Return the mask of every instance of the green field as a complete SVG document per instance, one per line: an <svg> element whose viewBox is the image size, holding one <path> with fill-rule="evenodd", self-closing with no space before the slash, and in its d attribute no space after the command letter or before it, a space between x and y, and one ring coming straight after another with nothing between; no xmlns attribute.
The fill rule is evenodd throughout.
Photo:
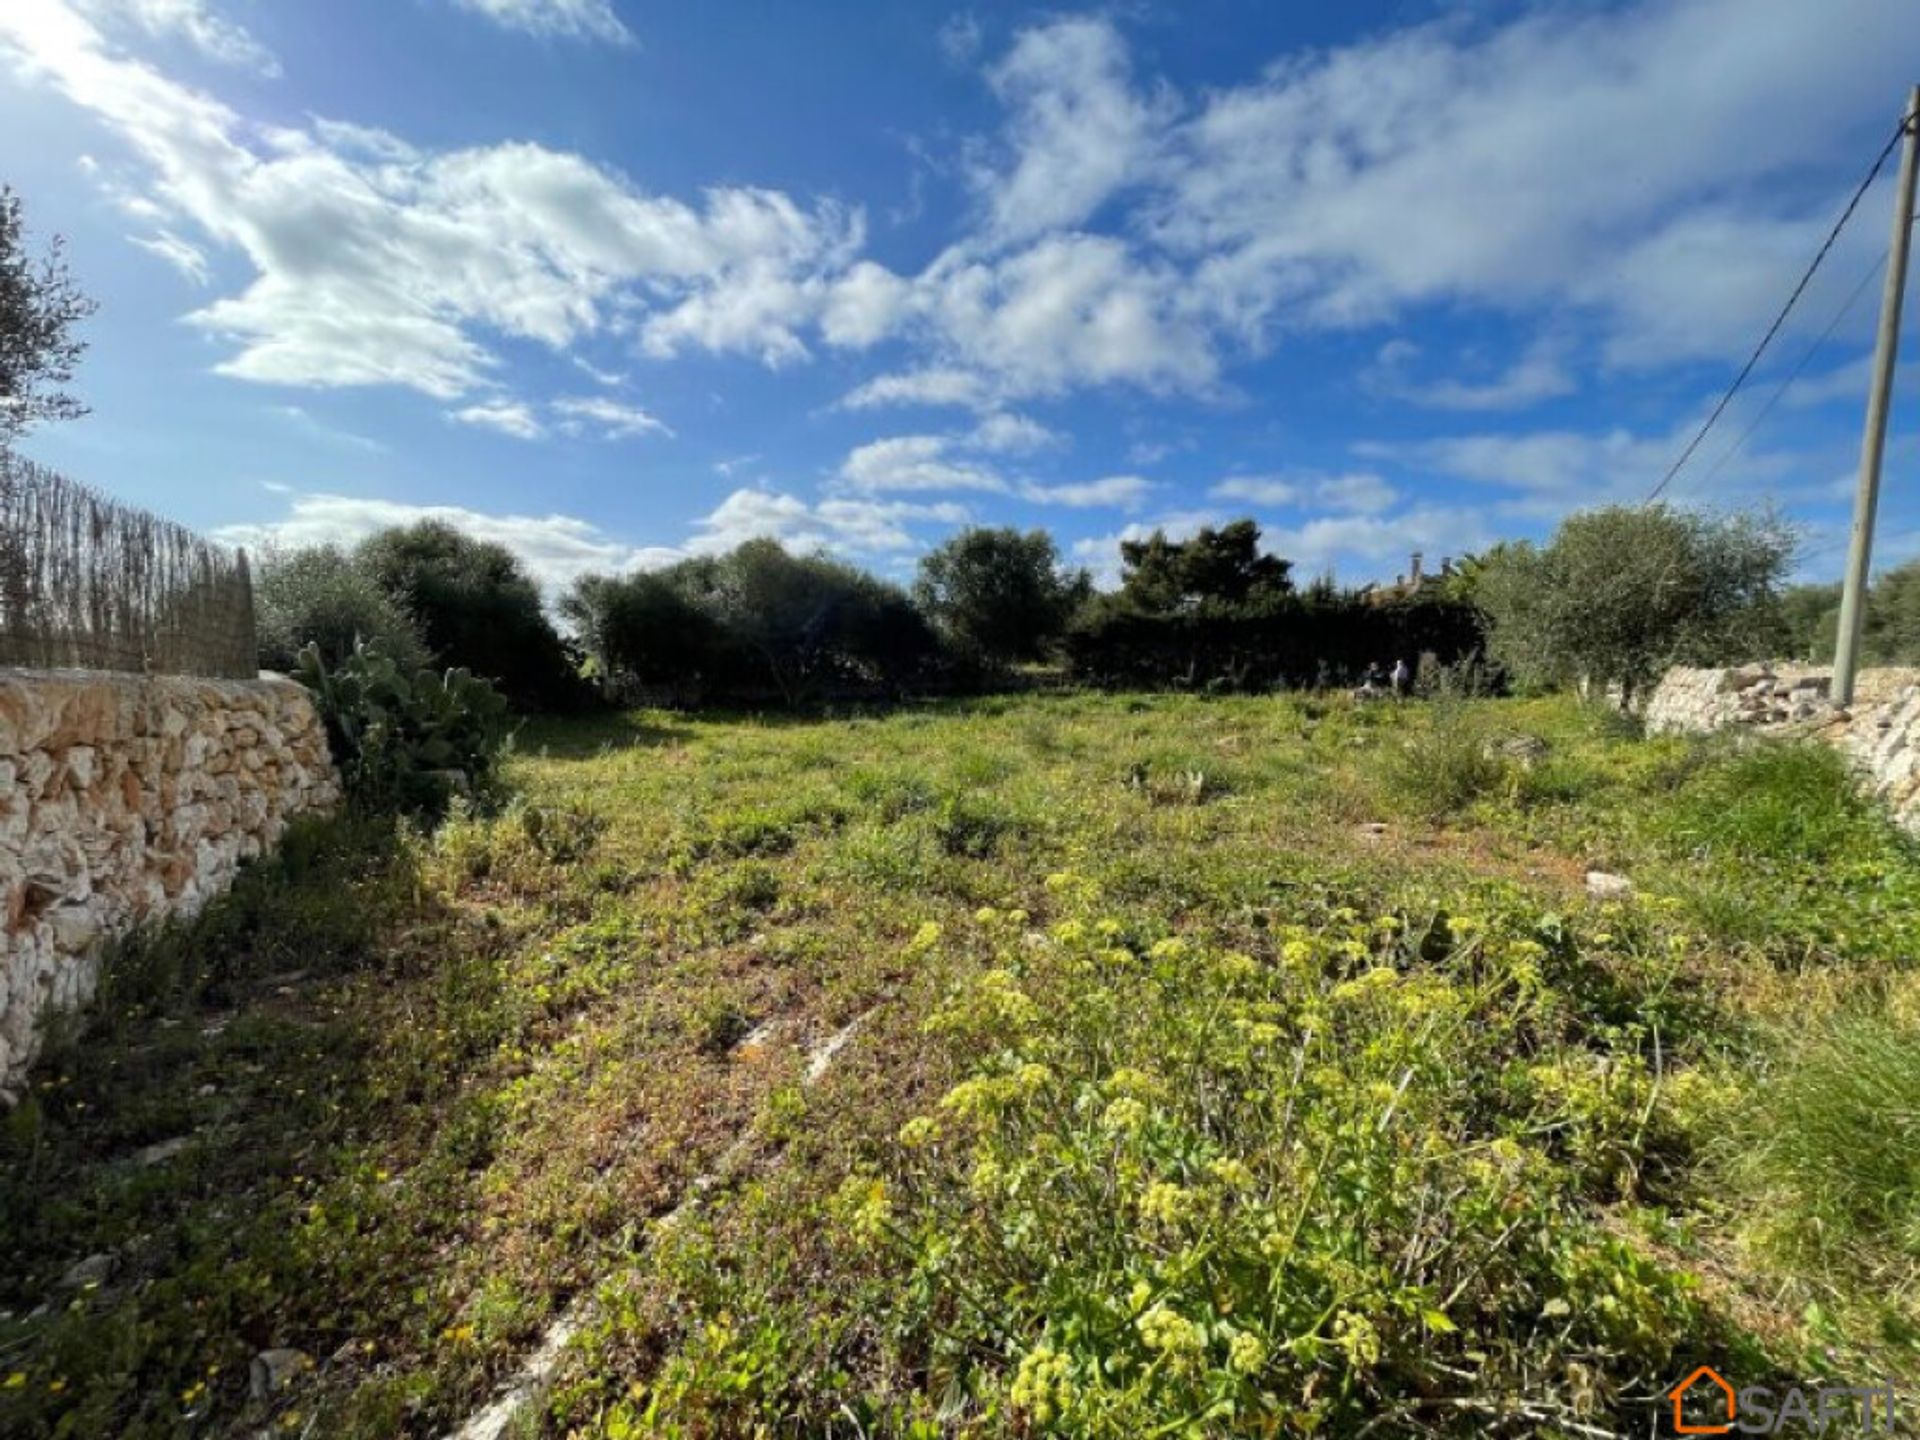
<svg viewBox="0 0 1920 1440"><path fill-rule="evenodd" d="M502 808L422 833L345 819L306 829L199 920L116 956L95 1019L53 1046L0 1147L0 1434L440 1436L484 1403L569 1306L583 1320L532 1426L543 1435L1645 1434L1667 1386L1704 1360L1739 1383L1873 1383L1914 1369L1920 1253L1920 862L1822 751L1653 739L1569 700L1357 705L1344 699L1054 695L809 718L646 713L522 732ZM283 1347L308 1359L265 1400L248 1394L253 1357ZM1590 900L1589 868L1631 877L1630 899Z"/></svg>

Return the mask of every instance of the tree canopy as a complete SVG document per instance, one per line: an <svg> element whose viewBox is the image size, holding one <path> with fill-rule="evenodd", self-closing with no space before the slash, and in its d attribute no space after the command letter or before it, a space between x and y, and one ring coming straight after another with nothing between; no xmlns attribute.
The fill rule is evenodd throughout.
<svg viewBox="0 0 1920 1440"><path fill-rule="evenodd" d="M1217 528L1205 526L1187 541L1174 541L1158 528L1147 539L1121 541L1123 569L1120 600L1144 614L1170 614L1207 609L1255 609L1283 599L1292 593L1291 562L1259 551L1260 530L1252 519L1241 519Z"/></svg>
<svg viewBox="0 0 1920 1440"><path fill-rule="evenodd" d="M1491 619L1490 649L1518 678L1538 683L1561 683L1574 679L1622 686L1628 700L1648 687L1668 664L1750 658L1767 645L1773 622L1771 603L1794 549L1792 532L1770 516L1712 517L1661 505L1641 508L1614 506L1570 516L1547 545L1509 544L1485 559L1475 587L1476 601Z"/></svg>
<svg viewBox="0 0 1920 1440"><path fill-rule="evenodd" d="M472 538L446 522L429 520L381 531L360 543L354 561L396 605L411 613L429 650L439 664L463 667L495 681L518 708L537 710L565 710L579 701L582 686L558 634L546 614L538 586L504 545Z"/></svg>
<svg viewBox="0 0 1920 1440"><path fill-rule="evenodd" d="M86 343L74 335L75 327L95 310L95 303L81 292L66 267L62 241L56 236L38 261L28 251L21 200L11 189L0 185L0 445L9 444L37 422L76 418L87 413L86 405L62 388L70 382Z"/></svg>
<svg viewBox="0 0 1920 1440"><path fill-rule="evenodd" d="M267 668L291 674L302 648L314 644L329 669L345 662L361 641L389 658L407 676L428 664L430 656L412 616L363 568L337 546L323 546L265 554L254 586L260 663Z"/></svg>
<svg viewBox="0 0 1920 1440"><path fill-rule="evenodd" d="M792 704L836 683L883 689L900 689L932 659L938 646L926 620L903 591L844 563L820 555L794 556L772 539L755 539L721 556L691 558L659 572L618 577L590 576L580 579L560 604L605 676L617 688L670 686L725 693L772 693Z"/></svg>
<svg viewBox="0 0 1920 1440"><path fill-rule="evenodd" d="M994 665L1043 658L1063 633L1071 617L1093 591L1086 571L1063 571L1054 539L1045 531L977 527L958 532L922 558L913 596L941 632L962 652Z"/></svg>

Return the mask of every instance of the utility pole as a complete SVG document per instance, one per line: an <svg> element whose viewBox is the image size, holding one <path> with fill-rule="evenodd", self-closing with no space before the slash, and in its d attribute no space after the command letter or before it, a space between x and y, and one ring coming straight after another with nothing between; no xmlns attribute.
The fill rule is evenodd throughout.
<svg viewBox="0 0 1920 1440"><path fill-rule="evenodd" d="M1880 480L1907 269L1916 184L1916 169L1920 162L1920 84L1912 89L1904 115L1904 134L1896 186L1895 209L1885 286L1864 430L1847 570L1845 577L1830 698L1838 707L1852 704Z"/></svg>

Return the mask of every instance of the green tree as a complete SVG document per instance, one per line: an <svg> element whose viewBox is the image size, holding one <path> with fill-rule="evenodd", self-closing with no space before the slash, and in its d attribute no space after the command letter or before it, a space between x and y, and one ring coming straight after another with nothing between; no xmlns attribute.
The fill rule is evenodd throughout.
<svg viewBox="0 0 1920 1440"><path fill-rule="evenodd" d="M337 547L326 546L265 554L255 586L258 644L262 667L292 674L302 648L316 645L321 660L329 669L343 664L361 641L393 661L402 674L411 675L430 661L428 651L411 616L369 574Z"/></svg>
<svg viewBox="0 0 1920 1440"><path fill-rule="evenodd" d="M1123 572L1120 596L1126 605L1145 614L1172 614L1204 610L1225 611L1260 609L1285 599L1292 591L1289 560L1259 552L1260 529L1252 519L1241 519L1217 528L1204 527L1187 541L1173 541L1157 528L1146 540L1121 542Z"/></svg>
<svg viewBox="0 0 1920 1440"><path fill-rule="evenodd" d="M504 546L470 537L447 523L429 520L380 532L360 543L353 560L396 603L412 614L438 664L462 667L495 681L517 709L564 710L577 705L586 689L544 609L538 587Z"/></svg>
<svg viewBox="0 0 1920 1440"><path fill-rule="evenodd" d="M1488 566L1497 562L1507 549L1509 542L1501 541L1480 554L1466 553L1455 560L1450 571L1439 577L1435 592L1445 600L1471 604L1476 602L1481 578Z"/></svg>
<svg viewBox="0 0 1920 1440"><path fill-rule="evenodd" d="M757 669L790 703L802 699L823 682L835 678L900 686L937 648L925 621L902 591L824 555L794 556L772 539L757 539L695 569L688 577L690 588L703 588L703 602L734 644L755 660Z"/></svg>
<svg viewBox="0 0 1920 1440"><path fill-rule="evenodd" d="M918 604L959 651L995 665L1042 658L1062 635L1070 618L1092 592L1087 572L1062 570L1055 542L1047 531L976 527L959 531L922 559L913 593Z"/></svg>
<svg viewBox="0 0 1920 1440"><path fill-rule="evenodd" d="M698 598L711 586L688 584L703 572L698 562L664 571L617 576L590 575L580 578L560 603L560 613L574 625L581 642L612 686L680 684L713 676L724 666L726 637L712 613Z"/></svg>
<svg viewBox="0 0 1920 1440"><path fill-rule="evenodd" d="M1779 650L1785 657L1803 662L1830 663L1834 653L1841 592L1840 584L1800 585L1788 588L1781 594L1778 604L1781 639Z"/></svg>
<svg viewBox="0 0 1920 1440"><path fill-rule="evenodd" d="M1920 559L1883 572L1870 586L1863 630L1862 654L1870 661L1885 664L1920 664ZM1837 634L1837 600L1833 630Z"/></svg>
<svg viewBox="0 0 1920 1440"><path fill-rule="evenodd" d="M1791 532L1771 516L1712 517L1664 506L1616 506L1577 514L1564 521L1548 545L1514 544L1486 562L1477 580L1476 600L1491 621L1491 652L1523 681L1554 684L1580 678L1599 686L1618 683L1629 705L1673 662L1720 663L1753 657L1775 632L1772 601L1795 546Z"/></svg>
<svg viewBox="0 0 1920 1440"><path fill-rule="evenodd" d="M11 189L0 185L0 448L10 444L35 423L84 416L88 407L61 388L69 382L86 345L73 334L74 327L94 311L96 304L80 291L66 267L62 241L56 236L38 262L28 252L21 201Z"/></svg>

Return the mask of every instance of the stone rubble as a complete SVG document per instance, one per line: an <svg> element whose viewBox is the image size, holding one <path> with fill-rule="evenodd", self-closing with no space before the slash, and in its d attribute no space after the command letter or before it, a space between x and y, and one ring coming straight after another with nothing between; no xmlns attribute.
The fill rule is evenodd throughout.
<svg viewBox="0 0 1920 1440"><path fill-rule="evenodd" d="M1587 893L1593 898L1603 900L1623 900L1631 897L1635 889L1632 881L1626 877L1599 870L1589 870L1584 877Z"/></svg>
<svg viewBox="0 0 1920 1440"><path fill-rule="evenodd" d="M1839 708L1827 698L1831 669L1799 665L1756 664L1721 668L1677 667L1668 671L1647 702L1645 717L1648 732L1742 730L1768 735L1811 738L1838 748L1860 772L1863 786L1880 799L1900 826L1920 834L1920 668L1875 668L1858 673L1853 705Z"/></svg>
<svg viewBox="0 0 1920 1440"><path fill-rule="evenodd" d="M103 947L136 926L191 913L230 884L241 863L272 847L295 815L332 808L340 788L316 711L303 687L276 675L248 681L76 671L0 670L0 1102L11 1101L34 1053L43 1015L78 1008L92 997Z"/></svg>

